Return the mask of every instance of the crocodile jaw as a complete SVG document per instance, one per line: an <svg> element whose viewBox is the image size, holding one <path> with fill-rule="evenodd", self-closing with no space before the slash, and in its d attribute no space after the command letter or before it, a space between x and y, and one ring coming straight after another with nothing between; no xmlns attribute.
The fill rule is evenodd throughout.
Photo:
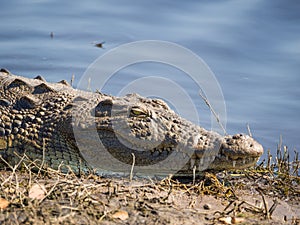
<svg viewBox="0 0 300 225"><path fill-rule="evenodd" d="M250 167L255 165L260 157L263 153L263 148L261 144L260 144L251 137L247 135L241 134L235 135L229 135L225 136L221 145L219 153L209 167L209 169L219 170L230 169L242 169Z"/></svg>

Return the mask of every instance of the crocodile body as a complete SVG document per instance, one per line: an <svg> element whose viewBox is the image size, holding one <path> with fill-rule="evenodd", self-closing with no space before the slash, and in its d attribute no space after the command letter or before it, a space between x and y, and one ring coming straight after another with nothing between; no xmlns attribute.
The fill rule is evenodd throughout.
<svg viewBox="0 0 300 225"><path fill-rule="evenodd" d="M206 170L243 169L254 165L263 152L263 147L250 136L242 134L223 136L217 133L209 131L182 118L169 108L163 100L144 98L136 94L131 94L124 97L115 97L100 93L86 92L72 88L66 81L55 83L49 83L39 76L33 79L14 75L4 69L0 70L0 153L5 162L14 165L20 160L20 156L25 155L32 160L40 161L54 168L65 166L76 172L96 169L100 171L129 172L128 170L134 162L137 172L145 173L155 167L153 174L169 174L173 167L175 172L186 175Z"/></svg>

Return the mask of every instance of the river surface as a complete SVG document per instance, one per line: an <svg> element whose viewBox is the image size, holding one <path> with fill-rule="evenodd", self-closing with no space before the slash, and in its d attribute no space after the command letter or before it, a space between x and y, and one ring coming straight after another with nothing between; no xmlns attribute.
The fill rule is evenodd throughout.
<svg viewBox="0 0 300 225"><path fill-rule="evenodd" d="M20 1L1 1L0 28L0 66L9 69L12 73L32 77L41 74L49 81L54 82L63 79L70 81L71 77L75 75L74 87L78 84L82 76L91 63L99 57L122 44L144 40L154 40L172 42L187 48L202 58L214 73L225 99L227 119L226 129L228 133L248 133L247 126L249 123L253 136L275 155L280 136L291 152L300 149L300 15L300 1L258 0L201 1L195 0L180 1L176 0L156 1L142 1L90 0L84 1L36 0ZM130 66L114 75L102 89L105 93L117 95L128 83L147 76L160 76L173 81L184 88L195 103L199 116L199 124L210 130L211 114L203 100L198 95L199 89L187 76L171 68L153 63L145 63L137 66ZM151 78L148 87L164 87ZM93 44L103 42L103 48L98 48Z"/></svg>

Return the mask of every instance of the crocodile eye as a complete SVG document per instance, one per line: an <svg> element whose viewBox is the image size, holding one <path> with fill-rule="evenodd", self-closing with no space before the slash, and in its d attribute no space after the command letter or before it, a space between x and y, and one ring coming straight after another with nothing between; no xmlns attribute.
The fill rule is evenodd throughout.
<svg viewBox="0 0 300 225"><path fill-rule="evenodd" d="M130 111L130 115L136 117L147 117L148 115L148 111L139 107L132 107Z"/></svg>

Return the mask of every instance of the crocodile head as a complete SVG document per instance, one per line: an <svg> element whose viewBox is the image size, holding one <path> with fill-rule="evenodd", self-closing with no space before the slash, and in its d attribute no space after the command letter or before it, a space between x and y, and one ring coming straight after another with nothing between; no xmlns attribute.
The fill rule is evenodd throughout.
<svg viewBox="0 0 300 225"><path fill-rule="evenodd" d="M254 165L263 152L262 146L251 137L242 134L230 136L222 136L215 132L206 130L182 118L172 110L168 106L165 102L159 99L154 99L144 98L136 94L130 94L124 97L117 97L105 96L91 111L91 115L96 125L96 130L99 138L90 138L88 142L84 142L83 147L93 146L92 141L101 141L101 146L109 155L113 157L113 161L108 163L117 167L109 169L118 171L123 163L129 167L133 164L133 153L135 158L135 166L140 173L147 173L151 169L154 174L179 172L181 174L191 174L193 170L200 171L206 170L243 169ZM83 134L89 131L88 125L84 125L80 136L91 137L91 134ZM95 159L96 163L103 165L107 162L101 161L101 158L108 162L108 155ZM86 152L90 152L95 151L91 149ZM88 156L89 159L94 158L94 153L91 158ZM98 147L91 147L94 149Z"/></svg>
<svg viewBox="0 0 300 225"><path fill-rule="evenodd" d="M251 137L247 135L243 134L238 134L234 135L230 135L224 136L220 149L213 162L210 164L209 169L215 170L234 169L242 169L250 167L255 165L260 157L263 153L263 148L261 144L260 144Z"/></svg>

